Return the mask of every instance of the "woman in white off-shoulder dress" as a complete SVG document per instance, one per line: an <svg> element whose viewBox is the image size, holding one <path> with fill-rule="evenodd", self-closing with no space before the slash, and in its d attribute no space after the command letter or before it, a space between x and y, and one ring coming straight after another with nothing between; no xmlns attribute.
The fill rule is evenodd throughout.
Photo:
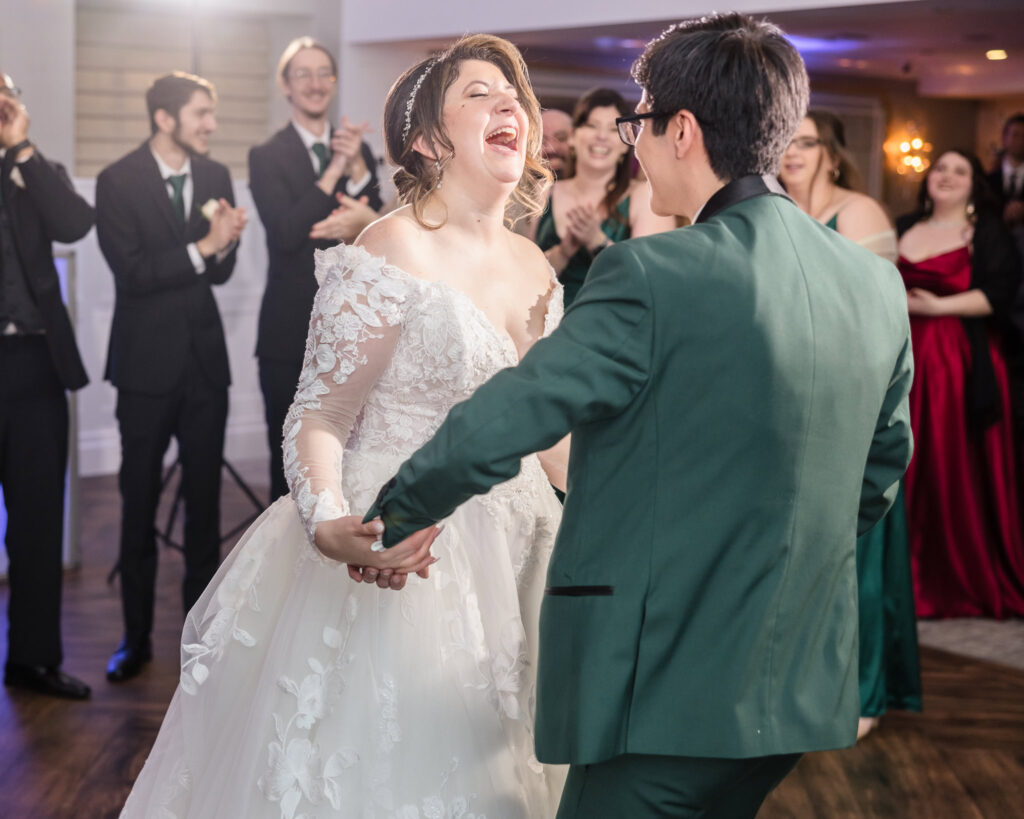
<svg viewBox="0 0 1024 819"><path fill-rule="evenodd" d="M188 617L183 635L181 679L154 747L123 810L123 817L269 818L536 819L554 816L563 772L540 765L533 755L532 736L537 621L546 568L561 510L548 481L564 482L563 449L525 459L519 476L457 509L431 546L437 564L426 566L427 541L376 552L372 527L358 518L399 464L432 435L452 406L501 368L515 365L532 343L552 330L560 318L561 292L539 250L502 224L506 208L529 212L547 175L538 162L539 111L518 52L504 40L483 35L461 39L440 58L421 62L396 82L386 103L385 134L399 189L409 204L367 229L357 245L318 252L315 271L321 286L314 305L302 377L285 428L285 463L292 496L278 500L244 535Z"/></svg>

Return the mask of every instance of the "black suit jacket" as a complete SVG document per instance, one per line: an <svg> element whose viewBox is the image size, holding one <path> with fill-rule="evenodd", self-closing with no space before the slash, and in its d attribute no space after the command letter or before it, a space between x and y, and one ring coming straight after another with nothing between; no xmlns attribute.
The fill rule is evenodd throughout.
<svg viewBox="0 0 1024 819"><path fill-rule="evenodd" d="M168 190L147 142L101 172L96 187L97 229L100 247L115 278L116 298L105 377L118 388L160 395L176 387L194 356L213 385L226 387L231 381L223 328L211 286L228 281L235 264L237 246L219 263L214 256L206 259L206 273L197 274L186 248L206 235L210 226L199 210L210 199L224 198L235 204L228 168L205 157L192 155L193 202L184 228L173 211Z"/></svg>
<svg viewBox="0 0 1024 819"><path fill-rule="evenodd" d="M986 178L997 203L1001 209L1011 201L1019 201L1024 200L1024 184L1015 192L1013 196L1009 196L1005 193L1003 175L1002 159L1000 159L993 171L988 174Z"/></svg>
<svg viewBox="0 0 1024 819"><path fill-rule="evenodd" d="M17 166L26 186L22 189L10 178L16 159L10 151L5 155L0 173L3 201L11 221L15 247L32 296L42 317L49 351L62 384L66 389L77 390L89 382L79 353L67 311L62 299L58 274L54 262L52 247L54 241L69 243L79 240L91 229L94 219L94 210L73 188L63 167L44 158L37 148L33 156Z"/></svg>
<svg viewBox="0 0 1024 819"><path fill-rule="evenodd" d="M308 238L312 225L328 216L337 205L337 200L321 191L306 147L295 128L290 123L264 143L251 149L249 156L250 189L266 235L268 254L267 282L259 317L256 355L262 358L295 363L296 367L301 367L312 306L317 287L314 275L314 250L334 246L334 241L315 241ZM379 209L382 205L376 171L376 162L368 146L364 143L361 151L372 178L360 195L368 195L370 208ZM333 193L346 192L347 177L342 177Z"/></svg>

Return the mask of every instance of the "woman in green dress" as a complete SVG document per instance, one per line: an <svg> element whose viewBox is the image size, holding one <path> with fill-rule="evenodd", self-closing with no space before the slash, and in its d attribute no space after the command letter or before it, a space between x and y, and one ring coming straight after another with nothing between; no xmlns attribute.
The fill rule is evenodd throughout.
<svg viewBox="0 0 1024 819"><path fill-rule="evenodd" d="M533 227L533 240L541 247L563 285L565 308L571 304L585 279L591 263L596 254L614 242L675 228L673 218L655 216L650 209L648 184L633 179L633 150L619 139L615 118L632 113L632 109L617 91L598 87L581 97L574 108L569 167L564 178L554 184L543 212Z"/></svg>
<svg viewBox="0 0 1024 819"><path fill-rule="evenodd" d="M902 485L894 505L886 517L857 540L857 560L860 629L859 676L862 714L858 734L862 737L877 724L878 717L888 709L921 711L921 687L915 614L904 496ZM800 208L830 228L894 263L898 254L895 230L879 204L858 190L860 179L846 151L842 122L830 112L811 110L803 121L783 157L779 178Z"/></svg>

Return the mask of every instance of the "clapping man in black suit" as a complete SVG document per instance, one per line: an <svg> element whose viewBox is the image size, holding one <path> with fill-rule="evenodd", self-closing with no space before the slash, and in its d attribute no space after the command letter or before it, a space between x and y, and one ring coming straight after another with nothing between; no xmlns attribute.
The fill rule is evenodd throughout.
<svg viewBox="0 0 1024 819"><path fill-rule="evenodd" d="M266 287L260 311L257 344L260 384L264 399L270 454L271 501L288 492L282 464L282 427L300 375L311 309L317 287L314 277L314 251L344 241L351 241L377 214L382 205L373 154L362 138L368 125L353 125L344 117L341 126L332 130L327 111L336 92L338 65L325 46L306 36L292 41L283 53L278 66L278 81L291 105L291 121L262 145L254 147L249 154L250 188L266 234L269 261Z"/></svg>
<svg viewBox="0 0 1024 819"><path fill-rule="evenodd" d="M68 407L65 390L78 390L88 382L64 303L52 252L52 241L75 242L91 230L94 209L74 191L63 167L45 159L28 138L30 119L10 76L0 73L0 340L0 478L8 519L5 542L9 559L8 651L4 684L58 697L85 699L91 694L88 685L61 671L62 655L60 624L64 491L68 449Z"/></svg>
<svg viewBox="0 0 1024 819"><path fill-rule="evenodd" d="M220 480L230 378L224 334L212 287L227 281L235 265L237 243L247 219L243 208L235 208L228 168L207 158L209 136L215 129L215 89L203 78L177 72L157 79L145 95L153 134L144 144L104 170L96 182L97 227L100 246L115 279L116 299L105 377L118 389L117 415L122 441L121 470L122 520L119 564L125 633L107 668L107 678L115 683L136 676L151 656L150 637L153 619L156 564L155 518L161 485L161 464L172 435L177 439L185 505L183 604L187 613L219 567Z"/></svg>

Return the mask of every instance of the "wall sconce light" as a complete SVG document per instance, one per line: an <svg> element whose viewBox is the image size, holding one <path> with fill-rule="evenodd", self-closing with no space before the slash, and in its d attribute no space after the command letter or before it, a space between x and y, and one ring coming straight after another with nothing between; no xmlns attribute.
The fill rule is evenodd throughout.
<svg viewBox="0 0 1024 819"><path fill-rule="evenodd" d="M933 145L920 135L916 126L913 122L907 122L902 131L890 137L883 146L891 167L898 175L917 174L923 173L930 165L930 155L933 149Z"/></svg>

